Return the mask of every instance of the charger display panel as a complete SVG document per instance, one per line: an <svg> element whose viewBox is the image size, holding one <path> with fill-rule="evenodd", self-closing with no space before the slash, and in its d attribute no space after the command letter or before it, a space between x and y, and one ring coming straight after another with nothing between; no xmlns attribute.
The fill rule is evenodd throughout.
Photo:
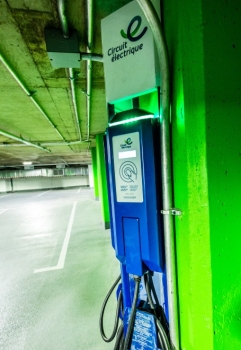
<svg viewBox="0 0 241 350"><path fill-rule="evenodd" d="M114 164L115 175L116 197L118 202L143 202L142 172L141 166L140 143L139 132L132 133L128 133L112 137L113 148Z"/></svg>

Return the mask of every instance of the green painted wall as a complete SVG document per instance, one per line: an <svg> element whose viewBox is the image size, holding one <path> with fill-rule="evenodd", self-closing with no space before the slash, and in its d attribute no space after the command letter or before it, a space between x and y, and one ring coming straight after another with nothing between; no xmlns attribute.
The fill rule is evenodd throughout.
<svg viewBox="0 0 241 350"><path fill-rule="evenodd" d="M241 4L239 0L181 0L163 0L163 19L170 57L172 101L172 134L175 207L182 209L183 213L182 217L176 218L176 233L181 343L181 350L232 350L241 349L241 288L240 284L241 266L240 252L241 242L240 204L241 192L241 134L240 130L241 120Z"/></svg>
<svg viewBox="0 0 241 350"><path fill-rule="evenodd" d="M98 173L97 162L96 147L92 147L91 149L92 163L93 174L94 184L94 194L97 201L99 198L98 180Z"/></svg>
<svg viewBox="0 0 241 350"><path fill-rule="evenodd" d="M106 229L110 228L110 219L109 208L108 199L107 182L106 173L105 162L104 147L103 138L103 134L100 134L96 135L96 145L97 165L98 181L99 197L101 205L101 209L103 222Z"/></svg>

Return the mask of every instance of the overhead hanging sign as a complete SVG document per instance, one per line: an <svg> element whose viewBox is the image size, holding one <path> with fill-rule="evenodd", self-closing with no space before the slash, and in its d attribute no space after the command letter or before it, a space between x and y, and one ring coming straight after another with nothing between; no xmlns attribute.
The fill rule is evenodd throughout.
<svg viewBox="0 0 241 350"><path fill-rule="evenodd" d="M104 67L107 103L114 103L120 100L140 95L149 92L154 91L159 84L159 73L154 44L153 36L146 19L140 7L136 1L133 1L102 20L101 26L102 32L102 39L104 62Z"/></svg>

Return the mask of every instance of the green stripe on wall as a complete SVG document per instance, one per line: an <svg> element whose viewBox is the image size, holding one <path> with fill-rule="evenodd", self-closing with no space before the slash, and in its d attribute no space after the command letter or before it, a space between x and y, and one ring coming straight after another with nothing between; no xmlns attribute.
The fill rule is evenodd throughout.
<svg viewBox="0 0 241 350"><path fill-rule="evenodd" d="M92 147L94 148L91 148L92 162L93 175L94 185L94 194L96 199L99 199L99 195L98 182L98 175L97 162L96 147Z"/></svg>
<svg viewBox="0 0 241 350"><path fill-rule="evenodd" d="M100 198L102 217L105 228L109 228L110 226L110 216L109 212L108 195L107 186L106 171L105 162L104 149L103 136L103 134L96 135L96 148L98 176L99 200Z"/></svg>

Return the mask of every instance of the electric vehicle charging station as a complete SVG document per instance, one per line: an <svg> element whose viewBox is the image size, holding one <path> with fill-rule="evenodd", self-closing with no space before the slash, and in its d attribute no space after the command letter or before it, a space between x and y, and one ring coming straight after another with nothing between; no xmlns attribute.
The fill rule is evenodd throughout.
<svg viewBox="0 0 241 350"><path fill-rule="evenodd" d="M171 349L168 326L168 315L163 305L168 303L165 291L165 282L158 286L162 291L157 294L157 287L152 279L154 272L165 277L165 265L162 218L160 213L161 193L160 163L159 112L156 118L153 111L140 109L141 96L157 92L159 83L155 62L155 50L152 36L148 27L135 0L102 21L102 32L107 34L109 25L113 26L120 16L123 21L117 31L112 31L114 43L109 40L109 35L103 34L103 46L107 57L104 61L109 119L109 125L106 131L105 142L105 150L111 224L111 234L112 244L117 258L120 262L120 277L115 282L103 303L100 320L100 327L102 338L109 343L116 335L115 349L140 349L144 350L155 349L164 350ZM109 297L117 285L118 302L114 329L109 339L105 334L103 324L103 316L105 307ZM151 73L147 72L147 76L135 77L136 69L130 68L130 62L134 64L138 72L138 61L135 56L142 62L141 53L147 54L151 63L150 67ZM132 102L132 108L116 111L116 105L123 100L128 100ZM127 40L118 46L116 40L120 32L123 38L126 31L122 29L126 27ZM121 73L122 68L126 69L125 60L128 66L127 73ZM117 78L119 86L113 88L113 83ZM134 42L135 47L128 48L129 42ZM155 109L160 111L159 100ZM122 321L118 330L118 320ZM141 77L145 82L140 82Z"/></svg>
<svg viewBox="0 0 241 350"><path fill-rule="evenodd" d="M161 191L159 167L160 163L159 144L159 118L154 118L153 114L138 108L134 108L123 112L114 114L106 131L105 143L110 213L111 217L111 231L112 245L115 250L116 257L120 261L121 279L118 289L118 298L122 297L122 313L120 309L121 303L118 299L119 310L118 313L123 323L123 331L119 330L119 334L123 334L122 341L117 337L115 349L159 349L163 350L170 349L168 335L168 315L164 313L163 303L167 303L164 289L162 297L158 296L157 289L152 277L155 272L164 276L165 268L163 245L162 219L160 213ZM132 103L137 107L139 98L135 98ZM162 289L166 288L165 283L162 283ZM104 334L103 324L100 331ZM161 328L161 336L159 333L157 328ZM103 339L108 340L104 335Z"/></svg>
<svg viewBox="0 0 241 350"><path fill-rule="evenodd" d="M162 236L160 224L160 207L157 192L159 188L157 168L156 170L155 154L157 149L154 143L159 141L156 137L154 140L154 132L153 128L158 128L157 122L153 122L152 115L142 117L148 119L141 119L131 123L111 126L107 129L106 139L108 162L109 186L109 192L111 207L111 220L114 224L112 228L113 245L116 252L117 257L121 263L126 265L127 272L131 274L141 276L148 270L163 272L163 252L158 248L162 246Z"/></svg>

